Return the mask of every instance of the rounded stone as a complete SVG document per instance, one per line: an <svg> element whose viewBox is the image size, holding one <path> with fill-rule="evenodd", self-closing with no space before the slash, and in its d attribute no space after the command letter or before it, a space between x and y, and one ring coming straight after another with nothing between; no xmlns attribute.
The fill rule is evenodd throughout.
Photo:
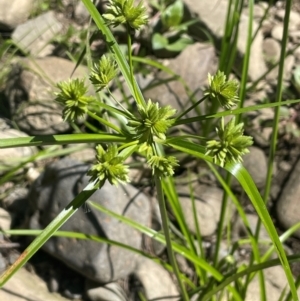
<svg viewBox="0 0 300 301"><path fill-rule="evenodd" d="M42 248L69 266L90 279L101 283L105 283L125 277L135 269L137 254L124 248L114 245L110 245L104 242L98 242L87 239L80 239L61 237L53 237ZM35 182L30 192L29 199L32 203L33 214L30 220L30 228L37 229L45 228L82 190L89 183L89 178L85 175L89 166L73 159L65 158L49 165L44 172ZM142 234L138 231L114 218L109 216L104 213L93 208L83 206L62 226L60 230L85 233L88 237L92 235L102 238L116 241L134 248L141 249L142 243ZM151 219L151 209L149 200L145 195L130 185L116 187L106 183L101 189L96 191L89 199L116 213L132 220L139 224L149 226Z"/></svg>

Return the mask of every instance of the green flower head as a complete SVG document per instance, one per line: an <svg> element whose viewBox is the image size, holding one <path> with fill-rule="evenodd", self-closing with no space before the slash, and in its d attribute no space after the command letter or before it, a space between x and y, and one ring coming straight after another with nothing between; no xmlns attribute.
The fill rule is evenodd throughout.
<svg viewBox="0 0 300 301"><path fill-rule="evenodd" d="M97 160L97 164L93 165L87 174L91 176L90 183L96 181L95 184L99 184L99 188L101 188L107 179L110 183L110 184L118 186L119 183L125 183L129 182L128 171L129 171L128 166L123 164L124 158L118 155L118 151L117 146L113 145L108 146L107 152L104 150L100 144L96 148L97 154L96 156Z"/></svg>
<svg viewBox="0 0 300 301"><path fill-rule="evenodd" d="M112 55L103 55L99 61L99 62L94 64L94 67L89 78L92 84L97 88L97 92L103 89L108 85L110 81L114 79L118 73L117 65Z"/></svg>
<svg viewBox="0 0 300 301"><path fill-rule="evenodd" d="M134 7L134 0L109 0L109 4L106 13L102 15L107 21L109 25L111 25L115 27L121 24L128 24L132 28L136 30L140 29L141 26L147 24L148 20L146 13L146 9L143 5L142 0Z"/></svg>
<svg viewBox="0 0 300 301"><path fill-rule="evenodd" d="M87 91L87 87L85 85L84 80L74 79L75 80L64 81L57 84L57 86L61 91L56 93L55 92L56 96L55 100L64 106L63 113L63 117L64 121L69 121L73 122L78 118L83 116L87 111L89 102L90 102L94 99L85 95Z"/></svg>
<svg viewBox="0 0 300 301"><path fill-rule="evenodd" d="M141 117L136 120L132 120L128 122L128 126L135 128L137 136L145 140L150 144L152 144L154 136L162 140L166 139L165 135L168 129L171 127L175 120L172 116L176 113L176 110L171 108L171 106L160 107L158 103L153 103L149 99L146 107L139 105L138 108Z"/></svg>
<svg viewBox="0 0 300 301"><path fill-rule="evenodd" d="M149 158L148 163L151 167L152 169L153 175L155 174L161 177L172 176L174 173L174 167L179 166L178 161L175 157L171 156L167 157L155 156L153 156Z"/></svg>
<svg viewBox="0 0 300 301"><path fill-rule="evenodd" d="M215 140L208 141L206 144L206 155L212 155L214 163L219 164L222 168L226 163L235 162L242 162L242 155L249 153L248 147L253 144L253 138L249 136L243 136L243 123L235 124L235 118L231 119L225 126L223 117L219 126L216 130L220 140L219 141Z"/></svg>
<svg viewBox="0 0 300 301"><path fill-rule="evenodd" d="M237 94L238 92L238 82L235 80L230 80L226 81L226 76L224 72L218 71L216 75L214 76L208 74L208 77L209 87L205 93L206 96L207 94L212 102L217 101L219 102L222 107L229 110L233 108L239 101L239 98Z"/></svg>

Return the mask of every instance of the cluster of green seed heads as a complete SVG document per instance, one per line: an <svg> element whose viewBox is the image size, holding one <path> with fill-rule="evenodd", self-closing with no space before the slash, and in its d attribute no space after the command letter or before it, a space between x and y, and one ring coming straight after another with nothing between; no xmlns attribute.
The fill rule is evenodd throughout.
<svg viewBox="0 0 300 301"><path fill-rule="evenodd" d="M146 105L138 104L136 115L125 110L128 121L127 125L131 130L126 131L127 139L137 146L136 150L145 156L153 174L161 177L172 176L175 168L179 165L177 159L172 156L160 156L157 147L157 143L165 143L167 130L173 126L176 119L176 110L169 106L161 107L158 102L147 101ZM235 124L234 118L225 125L223 117L216 130L219 140L211 140L206 142L206 155L212 156L213 162L223 167L228 162L241 162L243 155L249 152L248 147L253 144L252 137L244 136L243 123ZM119 154L119 148L114 144L108 146L106 150L99 144L96 148L96 163L87 171L92 180L100 189L107 179L111 184L116 185L129 182L128 171L128 166L124 164L125 158ZM56 100L64 106L63 113L64 120L73 122L78 118L83 116L89 111L89 104L95 99L86 95L88 89L83 80L75 79L57 84L60 92L56 93ZM107 12L103 16L106 20L108 25L116 26L124 24L136 30L147 23L146 10L141 1L134 7L134 0L109 0ZM224 72L218 71L214 76L208 75L208 88L205 92L206 97L213 103L218 102L223 108L231 110L239 102L238 91L238 82L234 80L227 80ZM113 54L102 56L98 62L94 64L89 77L97 92L107 88L109 84L118 74L118 69Z"/></svg>
<svg viewBox="0 0 300 301"><path fill-rule="evenodd" d="M143 4L142 1L137 4L137 6L134 6L134 0L109 0L109 4L106 13L102 15L106 20L108 25L111 25L115 27L121 24L127 25L133 29L138 30L144 25L146 25L148 21L148 17L146 13L146 9Z"/></svg>
<svg viewBox="0 0 300 301"><path fill-rule="evenodd" d="M91 71L90 77L89 78L92 84L97 88L97 93L107 87L110 82L117 76L118 72L116 61L112 55L103 55L99 61L99 62L94 64L94 66Z"/></svg>
<svg viewBox="0 0 300 301"><path fill-rule="evenodd" d="M229 110L233 108L239 102L239 98L237 94L239 85L237 81L235 80L230 80L226 81L226 76L223 72L219 71L213 76L209 74L208 77L209 88L208 89L205 93L209 98L211 102L219 102L220 105L224 108Z"/></svg>
<svg viewBox="0 0 300 301"><path fill-rule="evenodd" d="M56 98L55 100L64 106L63 113L62 113L64 121L73 122L78 118L82 117L86 114L88 105L93 99L87 96L86 95L88 89L83 80L75 79L74 80L64 81L56 84L60 91L56 93Z"/></svg>
<svg viewBox="0 0 300 301"><path fill-rule="evenodd" d="M165 134L175 121L174 115L177 111L170 106L160 107L159 103L154 103L149 99L146 106L138 105L139 117L133 119L128 121L128 126L133 127L135 130L137 138L142 142L146 141L149 145L153 143L153 138L156 137L161 140L165 140L166 138Z"/></svg>
<svg viewBox="0 0 300 301"><path fill-rule="evenodd" d="M113 144L108 146L106 152L100 144L96 148L97 153L96 157L97 163L92 166L88 172L88 175L91 176L90 181L97 185L101 188L104 184L107 179L110 183L110 184L118 186L119 182L123 184L129 182L128 171L129 171L128 166L124 164L124 158L119 155L117 146Z"/></svg>
<svg viewBox="0 0 300 301"><path fill-rule="evenodd" d="M253 143L252 137L243 135L244 129L243 130L244 123L235 124L235 118L232 118L225 126L224 122L224 118L222 118L220 124L216 130L219 140L212 140L207 142L206 147L207 151L206 154L213 156L213 162L223 167L226 163L235 162L235 163L242 162L242 156L249 153L248 147L252 145Z"/></svg>
<svg viewBox="0 0 300 301"><path fill-rule="evenodd" d="M211 140L206 143L206 155L211 155L213 158L213 162L223 167L226 163L235 162L242 162L242 156L249 153L248 147L253 144L252 137L244 135L243 123L236 124L234 117L225 126L224 118L222 117L221 121L216 130L219 140ZM239 102L238 91L238 82L235 80L226 80L226 75L219 70L215 76L208 75L209 86L206 93L210 101L214 102L218 101L220 105L226 109L232 109Z"/></svg>

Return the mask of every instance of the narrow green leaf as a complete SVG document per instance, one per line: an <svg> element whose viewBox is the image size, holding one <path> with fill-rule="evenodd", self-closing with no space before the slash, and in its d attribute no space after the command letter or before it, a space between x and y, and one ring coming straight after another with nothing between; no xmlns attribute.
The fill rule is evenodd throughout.
<svg viewBox="0 0 300 301"><path fill-rule="evenodd" d="M0 139L0 148L6 148L27 146L31 146L54 145L70 144L85 143L97 143L126 142L126 138L122 135L116 134L74 134L70 135L46 135L26 137L12 138Z"/></svg>
<svg viewBox="0 0 300 301"><path fill-rule="evenodd" d="M57 230L75 213L78 209L97 189L93 189L93 185L89 184L82 192L77 195L51 223L47 226L35 240L31 243L19 257L13 265L8 268L0 278L0 287L2 287L22 266L38 251Z"/></svg>

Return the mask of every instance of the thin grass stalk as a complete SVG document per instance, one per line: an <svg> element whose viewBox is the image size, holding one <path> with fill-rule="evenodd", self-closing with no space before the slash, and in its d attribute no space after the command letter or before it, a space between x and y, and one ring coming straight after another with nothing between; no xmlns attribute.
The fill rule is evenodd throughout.
<svg viewBox="0 0 300 301"><path fill-rule="evenodd" d="M205 253L203 247L203 243L202 236L200 232L200 226L198 220L197 210L196 208L195 199L193 191L190 180L189 183L189 185L191 198L192 204L193 217L196 231L196 238L198 243L199 253L198 255L204 258L205 257ZM207 275L205 270L200 268L197 265L196 267L197 275L199 275L200 279L200 285L204 286L203 285L207 282ZM190 179L190 174L189 177Z"/></svg>
<svg viewBox="0 0 300 301"><path fill-rule="evenodd" d="M239 32L239 27L240 17L242 12L243 4L244 0L236 0L234 7L232 19L233 25L231 37L231 42L230 47L231 45L230 51L228 55L229 59L227 57L227 60L225 66L226 66L224 70L226 75L229 76L233 68L234 63L236 59L237 45L238 38Z"/></svg>
<svg viewBox="0 0 300 301"><path fill-rule="evenodd" d="M132 55L132 48L131 33L130 35L131 31L129 24L127 24L127 44L128 60L130 75L131 82L133 87L133 89L134 95L133 93L134 98L137 102L138 104L138 96L136 86L134 83L135 82L133 70Z"/></svg>
<svg viewBox="0 0 300 301"><path fill-rule="evenodd" d="M240 88L239 99L240 97L240 103L239 108L243 107L245 97L246 85L248 74L250 56L251 46L252 29L253 13L253 3L251 0L249 3L249 9L250 15L248 27L248 36L246 50L243 62L242 78ZM222 202L217 233L217 236L215 248L215 252L213 260L215 266L217 266L219 254L220 246L222 238L225 218L228 202L228 194L224 191ZM226 179L226 183L230 186L232 176L227 172ZM238 115L236 119L236 124L240 123L240 115ZM238 27L239 23L235 26Z"/></svg>
<svg viewBox="0 0 300 301"><path fill-rule="evenodd" d="M221 45L221 49L219 63L218 69L222 71L224 71L226 70L223 70L224 64L224 60L227 58L229 46L229 42L231 37L232 31L231 26L232 14L231 10L232 6L232 1L234 0L230 0L227 7L226 19L225 24L225 28L223 36Z"/></svg>
<svg viewBox="0 0 300 301"><path fill-rule="evenodd" d="M263 17L261 18L257 28L252 38L252 42L254 41L258 33L261 28L263 23L267 17L269 11L271 7L272 5L273 7L274 1L275 0L269 0L269 3L267 9L265 9Z"/></svg>
<svg viewBox="0 0 300 301"><path fill-rule="evenodd" d="M103 118L98 116L90 111L87 111L87 114L91 117L96 120L100 123L104 125L109 128L114 130L120 134L122 134L122 132L120 128Z"/></svg>
<svg viewBox="0 0 300 301"><path fill-rule="evenodd" d="M165 195L167 196L168 202L179 226L180 230L182 233L190 250L196 255L194 256L198 256L193 240L192 235L188 228L182 209L181 205L178 199L178 196L176 190L174 186L174 182L171 177L166 178L168 179L163 179L163 180L162 184ZM195 268L197 271L197 267L195 264Z"/></svg>
<svg viewBox="0 0 300 301"><path fill-rule="evenodd" d="M181 279L179 270L173 250L172 245L172 243L169 230L169 222L165 203L164 194L162 186L161 180L158 175L154 175L155 184L157 193L157 197L159 205L161 215L163 231L165 236L168 255L169 259L175 275L177 279L179 287L184 301L189 301L189 298L184 285Z"/></svg>
<svg viewBox="0 0 300 301"><path fill-rule="evenodd" d="M278 76L278 83L276 91L276 102L280 103L282 99L283 82L284 64L285 59L288 36L289 19L292 1L291 0L287 0L286 3L284 22L283 34L281 44L282 45L281 49L279 69ZM273 121L273 129L270 147L269 150L268 167L265 188L264 194L263 198L265 203L267 204L270 193L272 178L273 171L273 167L275 156L277 142L280 108L279 106L275 108L275 115ZM259 219L258 221L255 234L258 239L261 226L261 222ZM291 288L292 294L294 300L299 300L296 291Z"/></svg>
<svg viewBox="0 0 300 301"><path fill-rule="evenodd" d="M292 0L287 0L286 3L284 22L283 35L281 43L281 49L279 69L278 76L278 83L276 91L276 102L281 103L282 98L283 84L284 65L286 49L287 45L288 37L288 32L290 12L291 8ZM265 203L267 203L270 192L272 177L273 170L273 166L275 155L277 142L278 130L280 108L279 106L275 108L275 115L273 121L273 130L272 134L270 147L269 152L268 169L266 183L265 187L264 196Z"/></svg>

